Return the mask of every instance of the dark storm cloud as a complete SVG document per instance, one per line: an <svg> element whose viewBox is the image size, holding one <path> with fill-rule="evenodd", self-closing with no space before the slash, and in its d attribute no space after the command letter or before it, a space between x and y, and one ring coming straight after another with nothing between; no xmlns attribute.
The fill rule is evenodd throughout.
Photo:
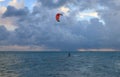
<svg viewBox="0 0 120 77"><path fill-rule="evenodd" d="M1 45L1 41L6 40L7 40L9 36L9 32L7 31L5 27L0 25L0 43Z"/></svg>
<svg viewBox="0 0 120 77"><path fill-rule="evenodd" d="M95 18L91 19L90 22L86 21L78 21L75 19L75 15L69 14L72 16L65 16L61 17L63 18L60 23L57 23L55 20L56 8L63 5L67 2L67 0L61 1L63 0L59 0L59 4L55 4L50 0L39 0L37 1L42 3L42 6L35 6L32 12L33 13L27 12L23 12L28 9L26 8L22 10L15 9L14 7L10 7L4 14L6 17L13 16L19 16L21 15L19 13L22 15L26 15L28 16L23 16L18 20L17 24L19 25L17 29L10 34L8 38L9 38L8 43L11 44L16 45L20 45L24 46L25 45L34 46L32 45L39 46L44 46L48 48L52 48L64 50L76 50L80 48L90 49L91 48L112 48L119 49L120 43L120 35L119 31L120 27L120 23L119 21L120 17L119 10L114 9L110 9L113 6L109 6L109 1L105 1L105 3L101 3L103 2L98 0L89 0L91 1L87 3L85 0L81 0L77 1L77 3L73 1L74 4L79 7L84 9L93 8L93 7L91 6L96 5L96 1L100 4L102 4L105 6L109 7L109 9L97 12L101 15L101 18L105 21L105 25L100 22L99 19ZM3 30L0 35L1 36L3 35L1 34L7 35L4 29L1 29ZM117 15L112 14L110 13L114 11L118 12L117 13ZM82 2L84 5L81 6ZM13 11L9 10L12 8ZM19 12L18 14L15 14L18 12L19 10ZM50 8L54 8L55 9L50 9ZM79 6L79 2L81 2L80 4Z"/></svg>
<svg viewBox="0 0 120 77"><path fill-rule="evenodd" d="M119 33L120 23L119 21L120 17L120 13L119 15L120 11L120 10L116 10L110 9L109 10L102 12L101 15L105 22L106 22L107 32L108 35L106 39L107 39L106 42L107 42L107 46L113 48L119 48L120 42L119 38L120 40L120 31ZM116 12L118 14L113 14Z"/></svg>
<svg viewBox="0 0 120 77"><path fill-rule="evenodd" d="M16 8L12 6L8 6L6 11L3 15L3 17L7 17L18 16L24 16L28 14L29 13L27 8L17 9Z"/></svg>
<svg viewBox="0 0 120 77"><path fill-rule="evenodd" d="M103 25L97 21L99 20L97 19L95 19L91 20L91 24L87 28L86 30L82 30L85 25L80 23L78 24L67 24L65 21L63 24L53 23L54 21L52 18L50 21L46 21L45 24L43 20L43 22L39 22L35 20L41 20L42 18L42 14L41 16L32 20L33 19L29 20L29 19L25 21L29 21L28 22L30 21L35 23L25 23L21 24L21 26L17 29L16 29L15 33L16 31L17 38L15 43L19 44L20 45L40 45L52 48L56 48L64 50L75 50L79 48L91 48L95 47L99 48L99 45L100 47L102 42L101 39L103 39L102 36L103 33L100 32L104 32ZM50 18L52 17L51 15ZM24 42L19 42L22 41ZM44 16L44 13L43 14ZM56 25L57 24L59 25Z"/></svg>

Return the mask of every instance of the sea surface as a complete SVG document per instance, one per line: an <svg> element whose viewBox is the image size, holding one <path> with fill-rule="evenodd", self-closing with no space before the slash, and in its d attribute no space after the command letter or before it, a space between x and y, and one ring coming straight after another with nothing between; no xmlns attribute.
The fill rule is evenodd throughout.
<svg viewBox="0 0 120 77"><path fill-rule="evenodd" d="M73 52L69 53L72 55L68 56L68 52L0 52L0 77L120 77L120 52Z"/></svg>

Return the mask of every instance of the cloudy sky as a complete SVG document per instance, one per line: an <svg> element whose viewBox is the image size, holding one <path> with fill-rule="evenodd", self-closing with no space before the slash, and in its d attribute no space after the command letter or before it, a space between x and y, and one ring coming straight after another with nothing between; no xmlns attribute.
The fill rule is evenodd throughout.
<svg viewBox="0 0 120 77"><path fill-rule="evenodd" d="M109 51L116 51L120 50L120 0L0 0L0 51L6 51L10 50L11 51L15 50L22 51L31 51L29 50L35 51L33 50L40 51L80 51L93 50L93 51L97 50L104 51L102 50ZM56 22L55 17L56 13L62 13L63 15L60 19L61 22Z"/></svg>

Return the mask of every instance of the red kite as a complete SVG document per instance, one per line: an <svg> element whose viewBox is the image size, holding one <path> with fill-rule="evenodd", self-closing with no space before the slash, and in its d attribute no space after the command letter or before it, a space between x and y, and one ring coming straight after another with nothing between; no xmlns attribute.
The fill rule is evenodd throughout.
<svg viewBox="0 0 120 77"><path fill-rule="evenodd" d="M58 13L56 15L56 21L59 22L60 22L60 16L62 16L62 14Z"/></svg>

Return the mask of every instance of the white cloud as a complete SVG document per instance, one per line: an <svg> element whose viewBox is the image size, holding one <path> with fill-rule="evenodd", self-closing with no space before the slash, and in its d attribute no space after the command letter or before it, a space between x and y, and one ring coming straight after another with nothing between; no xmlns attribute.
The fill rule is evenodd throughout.
<svg viewBox="0 0 120 77"><path fill-rule="evenodd" d="M16 7L17 9L25 7L24 6L24 0L18 0L20 1L17 0L13 0L9 2L9 5Z"/></svg>
<svg viewBox="0 0 120 77"><path fill-rule="evenodd" d="M0 25L4 25L7 30L12 31L16 29L17 27L15 23L16 19L17 18L8 18L10 17L6 18L2 18L3 12L4 14L7 9L7 8L3 6L1 7L0 8Z"/></svg>
<svg viewBox="0 0 120 77"><path fill-rule="evenodd" d="M90 19L95 18L96 18L100 19L100 17L97 12L90 10L92 11L86 12L88 11L78 12L76 15L76 17L77 21L81 21L85 20L90 21Z"/></svg>
<svg viewBox="0 0 120 77"><path fill-rule="evenodd" d="M15 17L12 17L2 18L2 16L5 12L7 9L7 7L3 6L1 6L0 9L0 25L4 25L7 30L12 31L16 29L17 27L16 21L19 19ZM7 4L14 7L18 9L23 8L24 8L24 0L12 0ZM0 0L0 1L4 1L5 0Z"/></svg>
<svg viewBox="0 0 120 77"><path fill-rule="evenodd" d="M0 17L7 9L7 8L2 6L1 8L0 6Z"/></svg>
<svg viewBox="0 0 120 77"><path fill-rule="evenodd" d="M99 18L98 13L96 12L84 13L80 13L79 11L79 16L84 18L85 17L92 17Z"/></svg>
<svg viewBox="0 0 120 77"><path fill-rule="evenodd" d="M0 25L4 25L5 26L7 30L12 31L16 29L17 28L17 24L14 22L18 19L13 17L12 17L10 18L0 18Z"/></svg>
<svg viewBox="0 0 120 77"><path fill-rule="evenodd" d="M101 17L98 13L97 11L91 9L89 10L82 11L77 13L76 16L77 21L84 21L85 20L89 22L92 18L96 18L100 20L98 21L101 22L105 25L105 23L103 19L101 19Z"/></svg>
<svg viewBox="0 0 120 77"><path fill-rule="evenodd" d="M63 6L59 8L59 11L63 13L64 13L64 15L68 16L69 14L70 9L67 7Z"/></svg>

